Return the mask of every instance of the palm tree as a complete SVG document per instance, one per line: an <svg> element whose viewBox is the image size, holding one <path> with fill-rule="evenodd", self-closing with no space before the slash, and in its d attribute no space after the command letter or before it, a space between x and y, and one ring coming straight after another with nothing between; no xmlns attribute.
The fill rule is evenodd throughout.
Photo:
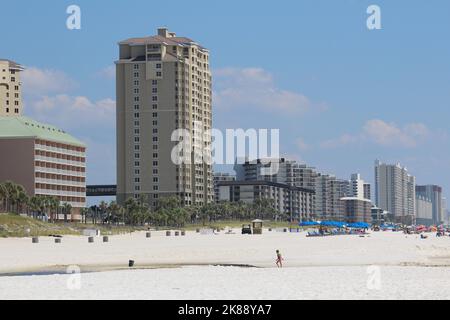
<svg viewBox="0 0 450 320"><path fill-rule="evenodd" d="M19 213L23 213L24 211L24 207L27 208L27 214L28 212L29 198L24 189L19 193L18 202L18 209Z"/></svg>
<svg viewBox="0 0 450 320"><path fill-rule="evenodd" d="M135 217L138 206L137 202L135 198L128 198L125 203L125 210L126 208L125 214L126 212L125 219L125 224L134 224L135 222Z"/></svg>
<svg viewBox="0 0 450 320"><path fill-rule="evenodd" d="M36 218L36 212L40 217L43 211L42 209L43 205L43 198L39 196L32 196L29 202L30 204L30 208L33 213L33 217Z"/></svg>
<svg viewBox="0 0 450 320"><path fill-rule="evenodd" d="M6 187L5 183L1 183L0 186L0 200L1 206L0 208L5 211L7 211L6 208L6 203L8 196L8 191Z"/></svg>
<svg viewBox="0 0 450 320"><path fill-rule="evenodd" d="M51 222L55 222L55 214L57 219L58 217L58 209L60 206L60 202L58 198L56 197L45 197L44 204L45 207L48 211L49 209L49 214Z"/></svg>
<svg viewBox="0 0 450 320"><path fill-rule="evenodd" d="M10 181L7 181L4 183L5 193L6 211L9 212L11 211L11 206L12 198L14 197L15 189L15 185L14 183Z"/></svg>
<svg viewBox="0 0 450 320"><path fill-rule="evenodd" d="M82 221L81 221L83 224L83 220L86 225L87 221L87 215L89 211L89 208L82 208L80 212L80 213L82 217Z"/></svg>
<svg viewBox="0 0 450 320"><path fill-rule="evenodd" d="M100 211L102 222L103 225L105 222L105 217L104 217L107 212L108 206L108 205L105 201L101 201L99 206L100 210Z"/></svg>
<svg viewBox="0 0 450 320"><path fill-rule="evenodd" d="M72 205L68 203L64 203L62 206L62 210L64 215L64 222L67 222L67 215L70 214L71 216L71 221L72 219L72 215L71 213L72 209Z"/></svg>
<svg viewBox="0 0 450 320"><path fill-rule="evenodd" d="M24 207L28 202L28 197L25 190L23 186L14 183L10 181L6 181L5 183L0 184L0 198L2 203L2 207L4 207L5 211L9 212L13 212L18 214L22 212Z"/></svg>
<svg viewBox="0 0 450 320"><path fill-rule="evenodd" d="M111 201L108 207L109 216L108 221L109 222L113 221L115 222L119 221L120 218L118 216L121 206L116 203L118 202L115 201Z"/></svg>

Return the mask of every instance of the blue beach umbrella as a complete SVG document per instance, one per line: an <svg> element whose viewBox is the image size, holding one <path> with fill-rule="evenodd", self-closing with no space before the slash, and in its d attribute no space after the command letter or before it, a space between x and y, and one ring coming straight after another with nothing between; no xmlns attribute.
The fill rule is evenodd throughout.
<svg viewBox="0 0 450 320"><path fill-rule="evenodd" d="M342 222L336 221L322 221L320 225L322 226L329 227L342 228L346 225Z"/></svg>
<svg viewBox="0 0 450 320"><path fill-rule="evenodd" d="M370 228L370 225L368 223L362 222L358 222L354 223L351 223L346 226L350 228L361 229L366 229Z"/></svg>
<svg viewBox="0 0 450 320"><path fill-rule="evenodd" d="M303 227L314 226L318 226L319 224L318 222L312 221L306 221L302 222L298 225Z"/></svg>

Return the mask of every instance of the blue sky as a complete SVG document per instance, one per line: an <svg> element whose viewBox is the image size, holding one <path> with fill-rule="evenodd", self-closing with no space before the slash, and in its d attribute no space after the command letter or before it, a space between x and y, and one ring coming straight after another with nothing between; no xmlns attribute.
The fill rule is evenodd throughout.
<svg viewBox="0 0 450 320"><path fill-rule="evenodd" d="M373 182L373 163L376 157L386 162L402 162L416 177L419 184L441 184L450 199L450 41L450 2L445 0L425 1L336 0L294 1L132 1L69 1L55 0L29 1L2 1L1 36L0 57L14 60L27 66L28 70L24 79L26 115L60 126L86 142L89 146L88 183L115 183L115 145L114 112L115 90L113 62L117 57L117 42L130 37L152 35L158 26L166 26L178 34L192 38L211 50L211 62L214 78L214 128L280 128L282 154L299 159L324 171L346 179L352 172L360 172L366 180ZM82 29L69 31L66 27L66 8L72 4L80 5L82 14ZM375 4L381 8L382 30L369 31L366 26L367 6Z"/></svg>

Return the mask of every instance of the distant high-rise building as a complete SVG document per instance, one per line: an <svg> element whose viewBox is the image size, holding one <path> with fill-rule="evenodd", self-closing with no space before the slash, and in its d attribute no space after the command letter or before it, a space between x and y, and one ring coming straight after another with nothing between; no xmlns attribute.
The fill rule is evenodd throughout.
<svg viewBox="0 0 450 320"><path fill-rule="evenodd" d="M423 195L417 194L416 197L416 223L419 224L428 225L428 226L433 224L433 205L431 199L427 198Z"/></svg>
<svg viewBox="0 0 450 320"><path fill-rule="evenodd" d="M219 184L222 182L229 182L236 181L236 176L231 174L227 173L214 172L213 176L214 186L215 202L219 202Z"/></svg>
<svg viewBox="0 0 450 320"><path fill-rule="evenodd" d="M344 204L340 199L347 197L349 194L350 185L348 180L339 179L332 175L322 174L317 174L315 191L316 193L315 219L344 221L345 209Z"/></svg>
<svg viewBox="0 0 450 320"><path fill-rule="evenodd" d="M315 180L317 176L317 173L314 168L309 167L305 164L301 164L294 160L290 160L283 158L278 159L259 159L252 161L247 161L242 164L236 164L234 168L237 174L237 181L269 181L277 183L281 183L302 188L315 189ZM267 174L268 171L272 174Z"/></svg>
<svg viewBox="0 0 450 320"><path fill-rule="evenodd" d="M370 194L371 193L370 184L367 183L362 179L360 174L352 174L349 183L350 183L349 187L349 191L348 193L349 197L354 197L362 200L365 199L369 200L371 199Z"/></svg>
<svg viewBox="0 0 450 320"><path fill-rule="evenodd" d="M364 180L361 179L361 175L359 174L352 174L350 180L349 196L361 199L364 199Z"/></svg>
<svg viewBox="0 0 450 320"><path fill-rule="evenodd" d="M305 221L309 220L313 218L314 197L314 191L312 190L269 181L223 181L218 183L219 193L219 201L242 202L250 204L262 199L271 200L275 209L280 212L289 215L292 220Z"/></svg>
<svg viewBox="0 0 450 320"><path fill-rule="evenodd" d="M211 148L212 138L206 133L212 128L212 123L210 54L208 50L191 39L177 36L165 28L160 28L157 35L140 38L132 38L119 43L119 59L116 63L117 129L117 198L119 203L123 203L127 198L144 195L152 206L156 205L159 197L178 196L184 205L203 205L213 201L214 194L211 162L207 158L212 156ZM172 140L174 133L182 131L189 133L189 138L183 140L183 144L190 145L188 150L180 151L174 155L190 160L181 162L173 161L173 153L180 142Z"/></svg>
<svg viewBox="0 0 450 320"><path fill-rule="evenodd" d="M439 224L444 222L444 214L445 212L442 205L443 205L442 187L435 185L417 185L415 191L416 189L416 194L431 200L432 204L432 220L433 224Z"/></svg>
<svg viewBox="0 0 450 320"><path fill-rule="evenodd" d="M299 164L296 160L281 159L260 159L235 165L235 170L237 174L237 181L268 181L311 190L315 192L311 217L315 219L330 219L344 221L344 203L340 199L352 195L350 190L354 185L355 189L354 191L362 200L364 195L364 181L361 180L359 175L354 177L360 179L353 185L347 180L339 179L332 175L318 173L315 168L310 167L305 164Z"/></svg>
<svg viewBox="0 0 450 320"><path fill-rule="evenodd" d="M447 208L447 201L445 197L442 197L442 209L444 222L447 224L450 224L449 217L449 212Z"/></svg>
<svg viewBox="0 0 450 320"><path fill-rule="evenodd" d="M370 183L364 183L364 199L372 200L371 199L371 187Z"/></svg>
<svg viewBox="0 0 450 320"><path fill-rule="evenodd" d="M0 59L0 117L5 116L22 116L22 96L21 89L20 72L24 70L22 66L15 62L8 60Z"/></svg>
<svg viewBox="0 0 450 320"><path fill-rule="evenodd" d="M409 174L406 168L402 167L400 164L392 165L381 163L378 159L375 163L375 199L377 207L390 212L393 216L396 222L408 224L414 223L416 210L415 209L416 202L415 197L415 177Z"/></svg>

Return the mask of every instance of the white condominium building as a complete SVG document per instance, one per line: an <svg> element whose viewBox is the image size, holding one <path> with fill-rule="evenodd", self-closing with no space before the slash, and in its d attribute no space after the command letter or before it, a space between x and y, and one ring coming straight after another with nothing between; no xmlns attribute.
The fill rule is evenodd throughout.
<svg viewBox="0 0 450 320"><path fill-rule="evenodd" d="M384 164L377 160L375 163L375 197L376 205L380 208L388 211L393 215L396 222L410 224L415 222L416 207L415 184L416 186L415 177L409 174L407 169L398 164L394 165Z"/></svg>

